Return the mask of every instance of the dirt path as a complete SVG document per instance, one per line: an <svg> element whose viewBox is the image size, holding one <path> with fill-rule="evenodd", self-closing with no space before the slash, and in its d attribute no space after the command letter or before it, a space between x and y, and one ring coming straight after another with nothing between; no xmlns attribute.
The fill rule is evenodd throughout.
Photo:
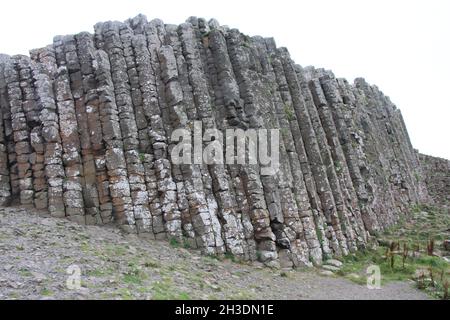
<svg viewBox="0 0 450 320"><path fill-rule="evenodd" d="M40 215L22 208L0 208L0 299L247 299L251 298L270 299L430 299L427 295L413 288L411 283L390 283L377 290L371 290L342 278L321 276L314 270L284 272L255 266L250 266L201 256L196 252L186 250L182 248L174 248L167 243L140 239L133 235L122 235L117 229L110 227L81 226L63 219L56 219ZM77 284L73 272L77 273L78 267L81 272L81 289L70 290L67 286L67 279L72 286Z"/></svg>

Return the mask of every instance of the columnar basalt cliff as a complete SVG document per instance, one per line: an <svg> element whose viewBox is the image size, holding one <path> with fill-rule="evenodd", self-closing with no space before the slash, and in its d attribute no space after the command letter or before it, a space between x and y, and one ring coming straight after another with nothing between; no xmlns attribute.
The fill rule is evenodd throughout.
<svg viewBox="0 0 450 320"><path fill-rule="evenodd" d="M409 206L429 200L417 154L411 145L401 113L378 88L358 79L352 84L323 69L304 68L294 63L285 48L277 48L273 39L245 36L237 30L219 25L217 21L192 18L177 26L139 16L124 22L108 22L95 24L95 32L55 37L52 45L31 51L29 56L0 56L0 99L2 119L0 131L0 201L3 206L16 202L48 211L51 215L89 224L116 223L126 230L148 238L165 239L175 238L208 254L230 253L245 260L259 260L269 265L310 266L332 256L342 256L366 246L371 237L407 214ZM192 127L200 119L203 129L255 128L280 129L280 170L274 175L264 175L258 165L187 164L175 165L171 160L171 150L179 141L171 141L171 134L175 129ZM212 141L202 141L206 147Z"/></svg>
<svg viewBox="0 0 450 320"><path fill-rule="evenodd" d="M422 154L419 154L419 158L420 160L428 191L430 196L434 201L436 203L450 208L450 160L434 157Z"/></svg>

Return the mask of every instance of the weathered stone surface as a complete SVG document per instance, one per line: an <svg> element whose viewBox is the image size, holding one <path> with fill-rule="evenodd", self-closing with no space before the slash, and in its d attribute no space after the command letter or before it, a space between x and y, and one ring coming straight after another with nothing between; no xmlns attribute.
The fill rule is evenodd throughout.
<svg viewBox="0 0 450 320"><path fill-rule="evenodd" d="M327 271L336 272L340 270L340 268L332 265L323 265L322 268Z"/></svg>
<svg viewBox="0 0 450 320"><path fill-rule="evenodd" d="M334 259L330 259L328 260L327 260L323 263L326 265L334 266L334 267L338 268L342 267L343 263L341 261Z"/></svg>
<svg viewBox="0 0 450 320"><path fill-rule="evenodd" d="M419 154L420 163L425 180L426 186L430 195L436 203L446 206L450 206L450 160Z"/></svg>
<svg viewBox="0 0 450 320"><path fill-rule="evenodd" d="M95 24L94 32L55 37L51 45L30 51L30 57L0 55L0 206L16 201L50 211L51 215L87 224L105 224L113 221L123 229L151 239L172 239L208 254L232 254L240 259L260 261L275 269L325 264L328 269L340 268L339 261L331 259L365 247L373 235L395 223L414 204L429 201L428 190L435 201L449 203L450 186L448 161L417 154L411 145L401 113L379 89L359 77L353 85L344 79L336 79L331 71L296 65L285 48L277 48L274 40L243 35L238 30L220 26L217 21L192 17L179 26L165 24L160 20L148 21L142 14L123 23L111 21ZM198 120L202 123L201 134L208 129L217 129L223 133L229 129L279 129L280 167L272 176L261 164L173 163L170 152L178 145L171 136L176 129L195 129ZM200 138L199 144L205 149L211 147L215 141Z"/></svg>

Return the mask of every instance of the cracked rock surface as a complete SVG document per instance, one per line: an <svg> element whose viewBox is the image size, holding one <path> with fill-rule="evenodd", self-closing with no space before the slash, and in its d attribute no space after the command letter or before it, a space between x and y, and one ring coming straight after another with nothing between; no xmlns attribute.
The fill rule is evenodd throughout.
<svg viewBox="0 0 450 320"><path fill-rule="evenodd" d="M30 51L30 56L0 56L0 205L19 204L46 211L53 217L65 217L71 221L88 225L107 225L113 222L123 230L144 238L177 241L210 255L230 254L241 260L258 261L274 267L300 267L309 266L366 247L371 238L406 215L410 206L430 200L417 153L412 146L400 111L379 89L360 78L353 83L335 77L331 71L301 66L293 62L286 48L277 48L274 39L248 36L215 22L193 17L179 25L172 25L140 15L124 22L110 21L96 24L93 33L84 32L74 35L56 36L51 45ZM280 129L280 168L275 175L267 175L259 165L173 164L170 152L178 141L171 141L171 133L178 128L194 128L196 121L201 121L203 129ZM213 141L203 141L203 147L208 147Z"/></svg>
<svg viewBox="0 0 450 320"><path fill-rule="evenodd" d="M421 154L419 156L428 191L434 202L438 204L443 206L450 207L450 160L430 156Z"/></svg>

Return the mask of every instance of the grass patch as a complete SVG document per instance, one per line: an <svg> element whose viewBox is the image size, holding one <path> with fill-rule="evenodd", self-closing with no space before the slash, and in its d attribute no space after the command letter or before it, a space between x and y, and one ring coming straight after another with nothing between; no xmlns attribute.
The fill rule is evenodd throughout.
<svg viewBox="0 0 450 320"><path fill-rule="evenodd" d="M40 293L43 296L47 296L45 297L52 296L53 294L53 293L50 289L46 288L43 288Z"/></svg>
<svg viewBox="0 0 450 320"><path fill-rule="evenodd" d="M91 250L91 248L88 242L87 241L83 241L80 245L80 248L83 253L89 253Z"/></svg>
<svg viewBox="0 0 450 320"><path fill-rule="evenodd" d="M227 252L224 254L224 258L233 262L237 262L238 260L233 253L229 252Z"/></svg>
<svg viewBox="0 0 450 320"><path fill-rule="evenodd" d="M448 299L448 284L450 280L450 264L441 257L438 253L442 245L439 239L450 239L450 215L444 210L428 206L418 206L411 209L411 215L401 220L397 225L390 228L378 236L378 241L380 245L377 249L361 251L347 256L343 258L344 264L338 274L360 284L365 284L367 280L366 269L373 264L379 266L381 273L381 282L414 280L418 288L425 291L434 297Z"/></svg>
<svg viewBox="0 0 450 320"><path fill-rule="evenodd" d="M178 238L173 237L169 239L169 243L171 247L176 248L192 249L192 247L188 240L189 239L183 238L181 240Z"/></svg>
<svg viewBox="0 0 450 320"><path fill-rule="evenodd" d="M291 121L295 119L293 108L289 105L287 103L284 107L284 111L286 116L289 121Z"/></svg>
<svg viewBox="0 0 450 320"><path fill-rule="evenodd" d="M153 283L151 291L152 293L152 298L155 300L191 300L190 294L184 291L178 292L174 286L170 278L166 277L161 281L157 281Z"/></svg>
<svg viewBox="0 0 450 320"><path fill-rule="evenodd" d="M181 241L180 243L179 239L172 237L171 239L170 237L169 243L171 247L176 248L180 248L181 246Z"/></svg>
<svg viewBox="0 0 450 320"><path fill-rule="evenodd" d="M96 277L102 277L106 276L111 275L115 272L114 271L112 268L109 268L105 269L95 269L87 271L87 275L89 276Z"/></svg>
<svg viewBox="0 0 450 320"><path fill-rule="evenodd" d="M102 246L96 247L92 246L88 246L86 243L86 248L87 252L91 253L105 261L112 261L116 259L119 257L126 255L128 252L128 248L123 245L119 245L109 244Z"/></svg>
<svg viewBox="0 0 450 320"><path fill-rule="evenodd" d="M159 268L162 266L157 262L152 260L148 260L144 262L144 267L148 268L152 268L157 269L155 268Z"/></svg>
<svg viewBox="0 0 450 320"><path fill-rule="evenodd" d="M128 284L138 285L142 285L143 281L147 279L147 275L143 272L141 266L139 265L135 262L131 261L128 265L128 269L124 275L123 276L123 281Z"/></svg>
<svg viewBox="0 0 450 320"><path fill-rule="evenodd" d="M117 290L117 292L119 296L122 300L133 300L134 298L132 294L129 289L123 288L121 288Z"/></svg>
<svg viewBox="0 0 450 320"><path fill-rule="evenodd" d="M20 275L25 277L29 277L33 275L31 273L28 269L22 268L19 271Z"/></svg>

